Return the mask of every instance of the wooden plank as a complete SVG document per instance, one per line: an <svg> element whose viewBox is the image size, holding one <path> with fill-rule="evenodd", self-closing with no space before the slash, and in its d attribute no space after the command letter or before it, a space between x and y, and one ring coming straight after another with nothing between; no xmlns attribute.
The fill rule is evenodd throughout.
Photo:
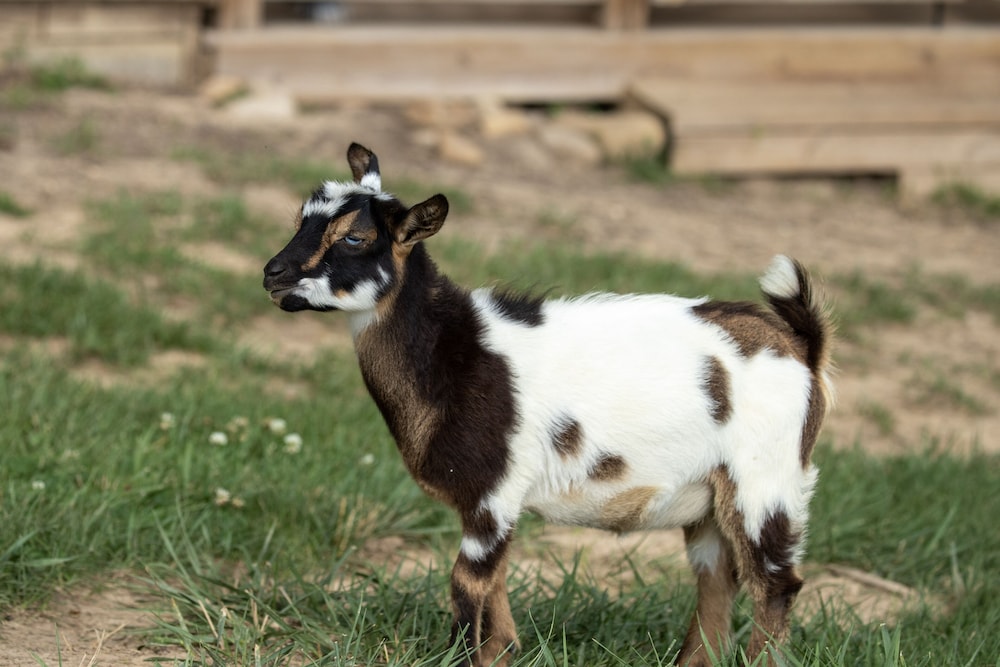
<svg viewBox="0 0 1000 667"><path fill-rule="evenodd" d="M962 86L995 85L1000 79L1000 27L909 28L891 29L854 28L649 30L624 32L582 28L378 26L374 27L310 26L207 33L206 40L216 51L219 74L278 81L292 94L320 102L345 98L395 98L492 94L511 101L583 101L621 98L630 81L645 77L687 77L693 79L871 81L949 81Z"/></svg>
<svg viewBox="0 0 1000 667"><path fill-rule="evenodd" d="M604 28L614 30L638 30L647 27L650 14L649 0L604 0L601 21Z"/></svg>
<svg viewBox="0 0 1000 667"><path fill-rule="evenodd" d="M127 5L140 6L147 6L152 4L161 5L171 5L175 6L182 5L211 6L216 4L221 0L156 0L152 3L142 0L101 0L100 4L123 6ZM56 5L98 4L91 0L0 0L0 7L7 5L28 5L37 7L46 8Z"/></svg>
<svg viewBox="0 0 1000 667"><path fill-rule="evenodd" d="M966 2L966 0L650 0L653 7L661 8L696 6L728 5L741 6L776 5L822 6L851 5L871 6L878 5L927 5L946 4L953 5Z"/></svg>
<svg viewBox="0 0 1000 667"><path fill-rule="evenodd" d="M692 81L679 79L645 79L633 82L629 92L644 105L670 118L673 131L680 136L732 134L753 134L762 131L772 133L822 127L832 129L849 128L868 129L933 126L1000 126L1000 77L991 85L965 85L961 81L809 82Z"/></svg>
<svg viewBox="0 0 1000 667"><path fill-rule="evenodd" d="M258 28L262 25L264 0L218 0L218 24L221 29L233 30L254 29Z"/></svg>
<svg viewBox="0 0 1000 667"><path fill-rule="evenodd" d="M58 2L50 4L45 13L44 34L46 38L58 38L65 36L147 33L181 32L200 25L200 10L197 5L190 3L156 4L119 4L109 5L90 2L71 3Z"/></svg>
<svg viewBox="0 0 1000 667"><path fill-rule="evenodd" d="M89 70L108 77L113 80L134 82L157 86L176 86L191 83L193 55L188 47L171 36L157 38L143 35L140 39L126 39L83 42L41 42L32 44L26 55L31 62L44 62L70 57L78 58Z"/></svg>
<svg viewBox="0 0 1000 667"><path fill-rule="evenodd" d="M516 5L521 6L542 5L599 6L606 0L339 0L338 4L345 5L359 4L370 5L414 5L418 6L425 5ZM302 0L285 0L291 2L299 2Z"/></svg>
<svg viewBox="0 0 1000 667"><path fill-rule="evenodd" d="M29 3L11 4L0 5L0 44L12 44L19 40L26 40L35 36L39 32L41 21L41 9L38 5Z"/></svg>
<svg viewBox="0 0 1000 667"><path fill-rule="evenodd" d="M710 137L678 138L673 148L671 166L676 173L686 175L707 173L728 175L779 174L897 173L908 168L928 169L937 166L961 165L968 169L974 166L986 168L1000 167L1000 132L975 132L957 130L931 133L857 134L820 133L812 136Z"/></svg>

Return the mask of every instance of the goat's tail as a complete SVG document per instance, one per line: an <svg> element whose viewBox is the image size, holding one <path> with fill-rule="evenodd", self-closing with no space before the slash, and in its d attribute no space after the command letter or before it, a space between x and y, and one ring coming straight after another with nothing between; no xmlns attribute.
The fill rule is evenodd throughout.
<svg viewBox="0 0 1000 667"><path fill-rule="evenodd" d="M760 284L763 294L773 311L786 322L805 345L807 365L814 375L820 379L828 402L832 402L832 387L829 376L831 369L830 351L833 327L828 311L822 300L814 291L812 282L806 269L798 261L783 255L776 255L761 279Z"/></svg>

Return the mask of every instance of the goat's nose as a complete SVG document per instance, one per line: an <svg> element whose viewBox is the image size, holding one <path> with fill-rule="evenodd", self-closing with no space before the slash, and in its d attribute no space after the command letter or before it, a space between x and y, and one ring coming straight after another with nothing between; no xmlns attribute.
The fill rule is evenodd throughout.
<svg viewBox="0 0 1000 667"><path fill-rule="evenodd" d="M265 266L263 270L265 287L270 283L280 280L282 276L289 272L289 263L285 260L276 256L269 261Z"/></svg>

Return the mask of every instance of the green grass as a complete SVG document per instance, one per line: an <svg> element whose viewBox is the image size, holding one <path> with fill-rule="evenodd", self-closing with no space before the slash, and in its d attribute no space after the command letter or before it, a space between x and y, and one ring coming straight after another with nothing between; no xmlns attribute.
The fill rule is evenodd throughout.
<svg viewBox="0 0 1000 667"><path fill-rule="evenodd" d="M185 301L202 316L231 324L242 320L268 307L258 277L259 270L286 239L277 240L276 225L250 213L240 197L228 195L185 202L175 191L141 194L122 192L113 198L94 201L88 206L88 232L82 244L82 252L94 272L109 280L122 281L149 297L169 302ZM246 274L236 274L209 261L193 258L184 252L183 245L213 241L245 257L248 268Z"/></svg>
<svg viewBox="0 0 1000 667"><path fill-rule="evenodd" d="M84 117L72 127L51 139L51 144L55 152L63 156L92 154L99 149L101 140L100 134L94 121L88 117Z"/></svg>
<svg viewBox="0 0 1000 667"><path fill-rule="evenodd" d="M232 186L240 186L257 183L284 184L303 198L309 195L326 180L350 180L350 173L344 167L303 160L288 159L269 152L223 152L206 150L196 147L178 147L171 156L177 160L194 162L201 167L209 178L216 182Z"/></svg>
<svg viewBox="0 0 1000 667"><path fill-rule="evenodd" d="M178 147L171 156L175 159L199 164L211 180L230 186L243 186L256 183L283 184L303 198L310 196L326 180L349 181L353 178L340 160L335 164L284 158L272 153L207 151L196 147ZM425 199L437 191L447 196L452 213L468 213L473 208L470 196L460 189L440 184L430 184L406 178L393 178L390 191L410 206Z"/></svg>
<svg viewBox="0 0 1000 667"><path fill-rule="evenodd" d="M184 244L214 242L262 260L279 248L288 232L254 217L236 195L187 200L174 192L126 193L91 203L80 272L50 267L0 265L0 325L5 353L0 359L0 392L5 402L0 428L0 609L46 599L54 589L123 569L134 571L163 614L142 641L182 648L188 665L448 665L456 655L449 645L448 566L460 538L457 519L426 496L409 479L348 351L327 351L305 363L267 359L238 348L233 332L255 317L293 318L267 303L256 272L233 272L192 260L183 251ZM1000 647L1000 538L1000 457L983 453L953 458L930 442L914 454L875 458L855 449L835 450L826 441L815 454L822 471L812 513L809 559L857 566L913 587L945 603L941 612L915 608L892 626L864 625L842 611L828 611L793 628L791 664L839 667L850 665L995 665ZM595 581L569 560L561 578L544 578L515 562L509 585L524 651L514 665L668 665L679 647L693 603L693 587L666 567L660 577L635 567L635 582ZM702 275L682 266L618 255L585 254L571 246L511 245L492 255L469 243L446 238L433 241L431 251L461 283L499 282L569 294L598 289L756 298L753 275ZM921 275L894 286L854 274L833 281L854 327L910 324L918 308L950 309L936 300L935 277ZM124 369L140 369L155 352L173 349L195 351L205 364L142 380L100 387L72 373L77 361L95 358ZM438 555L432 568L415 572L361 559L357 551L372 537L399 536ZM972 307L990 308L980 289L954 283L944 289ZM43 339L67 340L69 355L52 357L32 343ZM750 635L745 598L733 624L739 641ZM167 317L162 311L179 298L192 303L188 317ZM873 402L866 413L873 422L892 429L891 416ZM539 523L528 520L519 538L530 543ZM299 451L284 440L290 432L302 437Z"/></svg>
<svg viewBox="0 0 1000 667"><path fill-rule="evenodd" d="M32 85L39 90L51 92L60 92L73 88L86 88L98 90L108 90L112 88L107 79L89 70L83 62L76 58L71 57L55 60L34 66L30 69Z"/></svg>
<svg viewBox="0 0 1000 667"><path fill-rule="evenodd" d="M890 435L896 431L896 418L886 406L876 401L868 400L861 403L858 407L858 413L863 416L875 425L882 436Z"/></svg>
<svg viewBox="0 0 1000 667"><path fill-rule="evenodd" d="M932 196L932 200L937 204L948 207L956 207L972 213L986 220L995 220L1000 219L1000 196L986 192L978 187L965 183L958 182L945 185L936 190Z"/></svg>
<svg viewBox="0 0 1000 667"><path fill-rule="evenodd" d="M27 217L31 215L31 210L22 205L9 193L0 191L0 214L8 215L12 217L21 218Z"/></svg>
<svg viewBox="0 0 1000 667"><path fill-rule="evenodd" d="M215 345L213 338L206 333L197 334L187 322L167 322L159 312L149 307L131 304L123 292L111 284L70 272L41 265L12 266L0 264L0 331L9 334L41 339L56 338L68 341L71 357L77 360L93 357L115 364L132 366L145 363L155 350L180 349L209 353Z"/></svg>
<svg viewBox="0 0 1000 667"><path fill-rule="evenodd" d="M470 285L498 284L555 295L580 294L595 291L608 291L626 293L667 292L694 297L708 295L722 299L758 299L759 291L755 276L744 274L723 274L701 275L678 263L649 260L618 253L584 253L572 244L513 243L506 245L501 253L487 254L474 244L458 239L434 240L430 251L446 272L461 284Z"/></svg>
<svg viewBox="0 0 1000 667"><path fill-rule="evenodd" d="M5 74L5 84L0 87L0 106L18 110L28 109L48 104L57 95L72 88L83 88L106 91L114 90L107 79L91 71L78 58L62 58L39 64L30 65L24 61L23 54L5 54L0 70L0 74Z"/></svg>

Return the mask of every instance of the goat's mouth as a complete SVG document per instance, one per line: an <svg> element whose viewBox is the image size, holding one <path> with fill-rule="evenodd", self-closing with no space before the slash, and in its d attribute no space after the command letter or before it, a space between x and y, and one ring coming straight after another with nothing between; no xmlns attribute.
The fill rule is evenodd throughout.
<svg viewBox="0 0 1000 667"><path fill-rule="evenodd" d="M276 303L280 303L283 298L294 290L296 286L291 286L287 287L283 287L270 290L269 293L272 302Z"/></svg>

